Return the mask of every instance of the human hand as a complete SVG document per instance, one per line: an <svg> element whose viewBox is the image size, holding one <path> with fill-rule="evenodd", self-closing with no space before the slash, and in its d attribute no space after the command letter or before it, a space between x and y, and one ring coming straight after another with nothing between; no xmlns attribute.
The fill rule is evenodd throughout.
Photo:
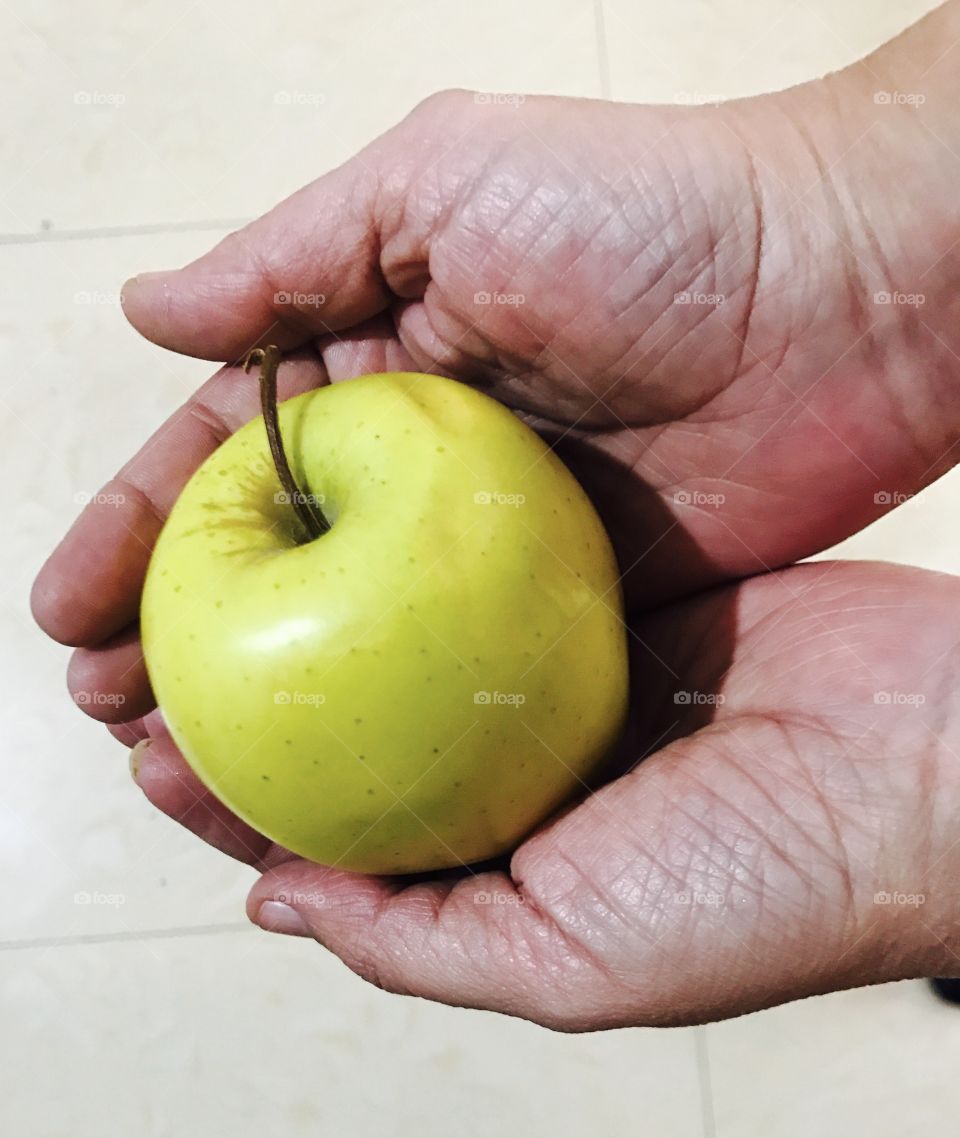
<svg viewBox="0 0 960 1138"><path fill-rule="evenodd" d="M70 667L73 690L122 693L126 740L150 730L156 741L140 757L139 783L154 802L221 847L268 870L251 895L251 916L290 932L294 918L359 971L393 989L513 1012L565 1029L701 1019L851 983L946 969L944 917L897 908L873 906L874 892L925 893L946 903L952 710L945 680L957 632L952 580L883 567L821 566L769 573L844 537L946 469L958 423L944 397L956 377L949 225L956 224L937 145L919 132L914 108L891 108L869 148L857 145L876 112L870 84L856 71L793 92L720 108L684 110L531 99L520 108L480 106L462 92L433 100L363 153L179 273L128 283L124 307L140 331L173 349L230 361L269 339L292 351L281 375L282 395L385 367L438 371L485 386L553 440L598 504L619 552L634 639L634 758L659 745L656 755L535 835L514 856L509 870L411 884L356 876L289 857L228 815L186 768L154 715L134 624L149 548L184 481L219 440L257 412L255 386L233 367L220 372L120 474L127 501L121 511L91 505L41 573L34 611L52 636L81 646ZM875 292L914 294L925 271L927 306L873 305ZM913 165L896 187L870 185L892 155ZM928 704L873 703L877 694L926 695ZM902 55L872 60L871 73L895 67ZM295 915L260 905L293 898Z"/></svg>

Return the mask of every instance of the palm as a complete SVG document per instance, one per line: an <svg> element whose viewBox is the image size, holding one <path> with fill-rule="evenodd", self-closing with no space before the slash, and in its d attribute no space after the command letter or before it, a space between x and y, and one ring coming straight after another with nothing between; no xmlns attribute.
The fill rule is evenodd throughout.
<svg viewBox="0 0 960 1138"><path fill-rule="evenodd" d="M680 1023L749 1010L901 967L884 916L913 920L928 895L950 891L955 861L930 853L952 829L952 809L930 789L943 784L960 731L942 696L960 649L951 616L959 597L954 579L891 566L821 563L746 582L649 615L634 628L634 733L651 757L539 831L513 855L508 870L467 872L412 884L362 878L309 864L231 825L183 779L166 785L166 808L204 820L215 840L271 871L254 891L253 912L260 897L277 894L270 877L282 868L287 890L324 895L334 902L329 930L318 913L318 932L350 965L382 986L521 1013L565 1030L643 1022ZM476 903L487 896L502 900L491 910ZM887 895L898 910L877 905Z"/></svg>

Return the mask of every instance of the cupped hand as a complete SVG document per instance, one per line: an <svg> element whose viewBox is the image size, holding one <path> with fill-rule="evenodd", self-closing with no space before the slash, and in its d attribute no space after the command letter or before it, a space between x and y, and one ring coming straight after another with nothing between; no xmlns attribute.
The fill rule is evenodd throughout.
<svg viewBox="0 0 960 1138"><path fill-rule="evenodd" d="M124 740L153 739L138 755L138 781L153 802L215 844L267 871L250 896L250 915L266 927L315 935L360 973L390 989L510 1012L565 1029L707 1019L834 987L950 969L955 945L950 923L956 721L949 681L960 633L954 580L890 567L828 564L778 570L847 536L949 468L959 414L947 399L957 375L949 230L954 211L936 142L918 129L916 108L893 107L875 130L874 81L857 70L788 93L713 109L642 108L553 99L494 106L457 91L433 99L343 167L306 188L184 270L136 278L124 288L126 314L147 337L174 349L229 363L118 474L119 509L95 498L44 568L33 593L36 618L53 637L76 646L69 683L91 711L127 721L111 728ZM515 853L508 869L414 882L367 878L297 860L236 820L194 779L161 727L141 660L135 620L150 547L185 480L218 442L257 412L256 382L233 365L250 347L272 341L287 349L281 395L378 369L434 370L477 384L511 406L555 444L594 498L619 552L633 643L632 759L647 760L539 831ZM875 176L893 161L911 171L891 188ZM899 57L877 56L868 69L873 79ZM924 307L881 299L917 296L923 276Z"/></svg>

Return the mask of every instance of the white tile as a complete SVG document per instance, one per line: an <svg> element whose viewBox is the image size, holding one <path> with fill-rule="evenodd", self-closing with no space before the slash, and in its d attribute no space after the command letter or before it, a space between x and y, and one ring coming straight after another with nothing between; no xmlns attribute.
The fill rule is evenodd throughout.
<svg viewBox="0 0 960 1138"><path fill-rule="evenodd" d="M4 724L4 792L0 799L0 876L18 883L0 915L0 940L119 931L242 919L242 902L251 874L205 848L151 809L127 773L126 750L75 709L65 690L64 673L69 651L47 642L33 624L28 611L28 590L36 570L80 509L76 495L96 490L212 368L212 364L170 356L134 335L113 299L128 274L163 261L188 259L216 238L213 233L0 247L0 345L5 373L0 409L4 419L4 481L10 524L0 548L0 607L4 650L0 655L0 702Z"/></svg>
<svg viewBox="0 0 960 1138"><path fill-rule="evenodd" d="M960 1112L960 1083L954 1075L960 1062L960 1009L936 1002L923 983L911 982L858 990L809 1000L707 1028L717 1138L808 1138L813 1135L868 1135L872 1138L926 1138L930 1135L955 1133Z"/></svg>
<svg viewBox="0 0 960 1138"><path fill-rule="evenodd" d="M857 60L937 6L934 0L892 0L879 4L874 0L808 0L804 2L757 0L733 0L720 4L707 0L688 0L681 4L668 4L658 0L602 0L613 98L625 101L671 102L695 99L704 101L743 96L790 86Z"/></svg>
<svg viewBox="0 0 960 1138"><path fill-rule="evenodd" d="M956 469L915 497L904 501L897 508L864 530L818 558L840 557L846 559L882 560L913 565L942 572L960 573L960 529L954 524L960 500L960 469Z"/></svg>
<svg viewBox="0 0 960 1138"><path fill-rule="evenodd" d="M273 3L178 0L132 6L117 0L82 7L83 18L65 18L63 8L16 0L0 11L0 32L6 47L6 84L14 92L0 137L0 232L35 232L44 221L56 229L251 216L349 157L430 93L452 85L491 90L599 95L598 61L592 0L487 0L483 4L457 5L431 0L407 4L288 0Z"/></svg>
<svg viewBox="0 0 960 1138"><path fill-rule="evenodd" d="M284 940L255 932L0 953L0 1052L4 1057L4 1118L18 1138L89 1135L105 1138L192 1136L351 1138L487 1138L491 1135L627 1138L698 1138L702 1134L692 1032L625 1031L581 1036L559 1036L519 1021L387 995L363 983L312 942Z"/></svg>

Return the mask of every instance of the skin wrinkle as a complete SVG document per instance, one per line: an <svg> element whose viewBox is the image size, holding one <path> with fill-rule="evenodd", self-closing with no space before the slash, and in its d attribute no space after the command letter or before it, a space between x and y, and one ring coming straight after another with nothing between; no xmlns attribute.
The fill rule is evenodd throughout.
<svg viewBox="0 0 960 1138"><path fill-rule="evenodd" d="M817 189L822 191L825 203L832 219L836 219L841 228L842 236L835 246L836 254L843 259L845 252L848 258L841 274L841 279L845 281L849 312L854 330L859 334L866 332L875 321L865 307L866 283L857 269L849 260L856 242L852 230L851 219L843 207L838 188L833 176L833 169L828 166L814 138L800 117L786 120L805 147L819 175L816 183ZM869 332L863 343L863 349L869 358L873 353L874 340ZM856 257L857 265L862 266L862 262Z"/></svg>
<svg viewBox="0 0 960 1138"><path fill-rule="evenodd" d="M534 896L541 911L546 913L552 924L575 951L588 959L605 975L610 975L622 983L634 985L638 971L635 955L635 944L640 943L653 950L662 937L653 923L656 913L665 914L665 910L656 902L642 904L636 911L646 913L646 919L630 928L624 911L614 905L606 890L591 880L574 855L559 843L553 853L551 874L555 874L560 866L574 875L574 883L555 896L546 896L546 887L537 886L534 878L526 880L525 893ZM633 868L645 870L642 880L638 879L637 889L646 898L650 892L644 882L658 869L664 879L674 878L677 885L682 886L683 882L674 871L650 855L633 860ZM608 954L615 943L633 964L617 966ZM615 921L619 931L612 937L599 935L602 925L599 919L602 913L605 925ZM585 891L590 900L584 901L582 895Z"/></svg>
<svg viewBox="0 0 960 1138"><path fill-rule="evenodd" d="M220 446L233 432L225 419L209 401L205 401L201 396L186 403L185 413L208 428L213 439L214 447Z"/></svg>
<svg viewBox="0 0 960 1138"><path fill-rule="evenodd" d="M733 374L738 377L743 371L744 356L750 341L750 328L759 289L766 246L762 191L754 158L748 149L745 153L749 175L750 196L754 214L754 235L755 255L749 280L749 292L738 336L741 344ZM750 243L745 241L746 247L750 248Z"/></svg>
<svg viewBox="0 0 960 1138"><path fill-rule="evenodd" d="M802 798L809 793L812 773L802 762L802 751L797 745L792 732L798 730L798 724L783 717L774 718L767 714L740 715L728 729L736 734L736 728L745 726L751 718L774 730L780 737L780 745L793 757L795 766L782 769L779 776L782 781L787 772L792 770L809 775L806 783L801 783L804 793L797 796ZM763 780L764 773L769 778L770 771L761 766L762 773L755 775L748 769L749 757L746 763L738 762L733 755L721 746L719 751L732 771L757 792L770 808L777 809L778 805L775 793L766 786ZM778 816L778 822L787 820L801 839L801 844L807 842L827 859L830 855L830 851L814 842L798 820L793 818L785 808ZM770 842L770 848L787 866L791 865L791 859L786 848L773 843L768 834L761 835ZM726 806L732 813L749 827L754 825L751 818L731 802L726 802ZM802 726L828 741L833 739L828 729L807 723ZM799 867L794 865L790 866L799 872ZM695 778L692 785L699 785Z"/></svg>
<svg viewBox="0 0 960 1138"><path fill-rule="evenodd" d="M708 276L704 287L708 293L717 282L717 263L723 242L722 238L717 242L705 246L699 260L691 269L686 280L686 288L677 291L696 292L702 276ZM683 337L668 349L659 359L656 370L669 370L667 362L672 352L679 347L683 347L688 339L713 315L713 309L706 308L700 320L692 328L685 327ZM723 388L705 394L700 405L674 414L675 421L682 423L689 415L700 414L709 406ZM628 375L632 369L625 359L631 353L629 348L626 354L615 362ZM752 297L755 293L755 282L747 280L746 285ZM634 347L643 356L645 352L642 340ZM675 263L669 267L671 272L676 272L677 267ZM656 332L656 322L649 331ZM705 345L701 350L701 355L708 350ZM709 214L704 207L704 216ZM647 383L651 380L648 374ZM659 277L654 283L659 283ZM670 315L669 311L663 315Z"/></svg>
<svg viewBox="0 0 960 1138"><path fill-rule="evenodd" d="M114 487L119 487L119 492L132 498L145 510L157 524L157 533L162 527L166 519L163 512L156 504L151 494L144 490L129 476L120 474L107 484L108 492L113 492Z"/></svg>
<svg viewBox="0 0 960 1138"><path fill-rule="evenodd" d="M604 212L597 219L593 229L579 235L573 258L557 275L560 283L575 274L584 258L596 256L597 245L604 244L608 247L616 248L623 244L619 234L615 240L604 243L600 240L604 232L616 224L616 218ZM568 336L567 330L561 326L552 334L544 340L538 352L533 358L528 372L533 373L548 368L552 358L562 357L564 353L557 350L557 344ZM609 334L621 319L621 313L615 310L611 313L605 313L603 319L605 334ZM619 271L621 276L629 272L633 266L628 263ZM624 310L636 302L633 296L622 305ZM641 290L640 296L648 290L646 283ZM609 371L611 366L607 363L602 369ZM517 274L522 280L522 271Z"/></svg>
<svg viewBox="0 0 960 1138"><path fill-rule="evenodd" d="M744 811L734 808L729 802L716 800L710 790L693 775L688 784L703 796L703 811L695 813L680 801L672 799L670 805L671 814L675 813L690 824L689 828L680 827L678 831L669 835L672 840L681 837L681 849L687 849L689 865L698 856L701 866L710 867L720 871L721 878L726 882L735 879L741 887L753 891L759 898L762 888L765 867L761 861L756 867L750 865L740 856L738 847L745 841L755 847L759 836L763 845L768 839L768 834L757 835L753 822ZM740 822L745 824L743 828L730 827L733 840L724 838L718 825L709 823L708 819L718 807L722 808ZM774 846L774 853L786 860L786 853ZM721 758L728 758L721 748ZM688 880L685 884L689 890L692 886ZM751 886L744 883L751 880L755 883ZM751 831L755 834L753 839L748 838Z"/></svg>

